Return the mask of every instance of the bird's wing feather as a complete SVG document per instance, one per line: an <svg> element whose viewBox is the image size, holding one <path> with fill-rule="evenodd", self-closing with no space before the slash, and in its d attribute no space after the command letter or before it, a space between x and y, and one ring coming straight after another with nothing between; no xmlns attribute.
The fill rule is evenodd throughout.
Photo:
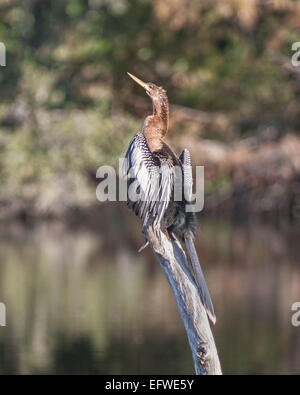
<svg viewBox="0 0 300 395"><path fill-rule="evenodd" d="M189 258L192 265L201 300L211 321L214 323L216 322L216 317L214 311L213 304L210 295L198 257L195 247L193 239L193 234L192 230L187 230L189 231L185 232L184 239L186 246ZM185 197L187 201L192 202L192 187L193 183L192 174L191 159L189 151L185 148L180 155L180 159L182 163L183 168L184 188Z"/></svg>
<svg viewBox="0 0 300 395"><path fill-rule="evenodd" d="M130 143L129 147L125 156L125 160L122 173L128 180L130 192L130 186L135 180L139 189L139 196L133 201L129 195L128 199L128 204L145 223L150 216L154 218L156 223L161 221L168 207L172 194L174 182L174 175L172 169L172 163L157 155L153 155L149 149L145 138L142 133L137 133Z"/></svg>

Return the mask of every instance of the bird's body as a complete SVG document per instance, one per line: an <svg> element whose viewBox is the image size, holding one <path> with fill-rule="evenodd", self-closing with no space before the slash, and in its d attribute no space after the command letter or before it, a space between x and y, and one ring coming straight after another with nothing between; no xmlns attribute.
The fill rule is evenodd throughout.
<svg viewBox="0 0 300 395"><path fill-rule="evenodd" d="M141 219L147 224L149 220L160 224L170 235L174 235L185 242L190 260L193 268L201 299L211 320L215 323L215 316L211 300L194 246L195 228L196 221L194 212L187 212L186 205L191 203L192 189L192 177L189 151L185 149L178 158L170 146L163 140L168 130L169 116L169 108L166 90L151 83L145 83L128 73L139 85L143 86L147 94L151 97L153 105L153 114L146 118L141 132L137 133L131 141L125 157L126 159L123 171L129 181L128 189L132 188L136 193L133 198L129 196L128 204ZM175 199L175 188L179 186L181 190L182 200Z"/></svg>

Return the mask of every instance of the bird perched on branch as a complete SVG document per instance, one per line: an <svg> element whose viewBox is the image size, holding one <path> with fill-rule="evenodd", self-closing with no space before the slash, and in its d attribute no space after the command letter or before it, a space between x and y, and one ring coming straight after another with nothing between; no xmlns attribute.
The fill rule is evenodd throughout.
<svg viewBox="0 0 300 395"><path fill-rule="evenodd" d="M196 219L194 211L186 211L187 204L191 204L192 194L192 176L190 155L188 150L184 149L179 159L164 139L168 131L169 117L169 106L166 91L152 83L146 83L129 73L128 75L145 90L152 100L153 108L153 114L146 117L141 131L135 135L129 145L125 158L123 173L129 181L128 189L134 185L136 194L134 199L129 197L128 204L143 221L145 226L149 221L161 225L168 235L174 235L185 243L189 259L193 269L201 300L211 321L215 323L216 319L211 299L198 258L194 244ZM175 191L179 184L182 200L174 199ZM176 182L181 179L181 183Z"/></svg>

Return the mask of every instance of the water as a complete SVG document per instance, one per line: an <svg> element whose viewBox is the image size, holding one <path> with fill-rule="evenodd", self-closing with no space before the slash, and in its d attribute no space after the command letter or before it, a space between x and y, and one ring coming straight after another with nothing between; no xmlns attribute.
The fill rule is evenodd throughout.
<svg viewBox="0 0 300 395"><path fill-rule="evenodd" d="M19 223L4 224L0 230L0 302L5 302L7 313L7 327L0 327L0 373L43 374L79 373L112 374L193 374L192 358L183 326L172 293L161 269L149 249L140 254L136 252L143 241L138 220L131 213L127 212L108 221L105 212L98 227L69 227L59 222L25 227ZM224 373L238 374L259 373L300 373L300 329L291 325L291 305L300 299L300 253L299 230L288 228L280 229L266 225L234 225L230 223L202 220L201 232L198 237L197 246L214 303L218 321L213 330Z"/></svg>

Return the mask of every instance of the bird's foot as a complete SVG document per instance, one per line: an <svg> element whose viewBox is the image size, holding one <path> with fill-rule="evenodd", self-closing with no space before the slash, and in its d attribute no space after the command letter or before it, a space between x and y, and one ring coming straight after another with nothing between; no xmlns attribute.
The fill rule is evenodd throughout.
<svg viewBox="0 0 300 395"><path fill-rule="evenodd" d="M149 244L149 241L145 241L147 242L139 248L141 249L138 250L138 254L139 253L145 249Z"/></svg>

